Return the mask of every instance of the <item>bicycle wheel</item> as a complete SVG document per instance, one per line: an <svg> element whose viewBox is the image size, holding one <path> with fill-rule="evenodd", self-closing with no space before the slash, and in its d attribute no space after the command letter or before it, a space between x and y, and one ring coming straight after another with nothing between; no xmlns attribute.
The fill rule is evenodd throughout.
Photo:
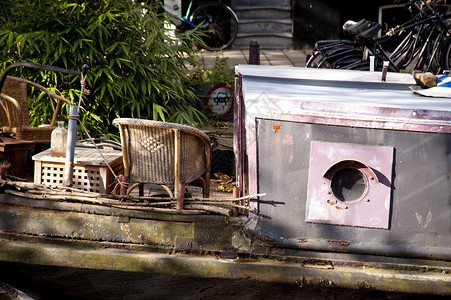
<svg viewBox="0 0 451 300"><path fill-rule="evenodd" d="M443 44L440 54L441 66L442 71L447 70L451 70L451 36L449 36L445 41Z"/></svg>
<svg viewBox="0 0 451 300"><path fill-rule="evenodd" d="M337 69L347 68L346 67L346 66L359 62L362 60L362 55L355 54L351 54L351 55L343 57L337 60L333 63L332 64L332 68Z"/></svg>
<svg viewBox="0 0 451 300"><path fill-rule="evenodd" d="M325 61L324 55L319 51L318 51L312 55L307 62L306 65L307 68L330 68L329 62Z"/></svg>
<svg viewBox="0 0 451 300"><path fill-rule="evenodd" d="M423 68L425 72L430 72L434 74L438 74L441 69L440 54L443 43L442 43L441 39L443 39L440 35L436 34L438 35L431 42L426 45L426 53L424 62L424 66Z"/></svg>
<svg viewBox="0 0 451 300"><path fill-rule="evenodd" d="M221 50L226 48L232 44L237 34L238 24L238 20L232 9L225 5L217 3L207 3L197 8L193 13L191 21L193 23L206 31L202 38L204 45L199 45L207 50Z"/></svg>
<svg viewBox="0 0 451 300"><path fill-rule="evenodd" d="M369 60L358 61L354 62L342 67L341 69L350 70L369 71L370 69L370 64Z"/></svg>
<svg viewBox="0 0 451 300"><path fill-rule="evenodd" d="M351 70L368 71L370 70L370 62L368 59L366 60L357 61L353 63L349 63L348 65L341 67L341 69ZM383 67L382 61L379 61L375 64L374 69L376 71L382 71ZM388 70L388 72L393 72L395 73L400 71L398 70L397 70L391 65L389 65Z"/></svg>

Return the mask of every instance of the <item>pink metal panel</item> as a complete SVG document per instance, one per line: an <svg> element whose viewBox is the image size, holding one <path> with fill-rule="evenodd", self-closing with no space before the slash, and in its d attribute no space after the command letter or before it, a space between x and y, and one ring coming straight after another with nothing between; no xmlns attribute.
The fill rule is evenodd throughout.
<svg viewBox="0 0 451 300"><path fill-rule="evenodd" d="M393 148L386 146L373 146L345 144L313 141L311 145L311 151L309 167L309 177L305 218L306 222L353 226L388 229L391 194L391 185L393 158ZM335 173L344 168L354 168L359 170L363 176L366 187L361 197L354 201L344 201L335 196L331 188L332 177Z"/></svg>
<svg viewBox="0 0 451 300"><path fill-rule="evenodd" d="M277 98L270 98L266 97L261 97L266 101L255 109L256 104L254 104L248 109L247 114L259 117L298 122L368 128L425 132L447 133L451 133L451 113L444 111L426 110L395 108L362 106L355 105L353 106L337 103L330 103L318 102L307 100L292 100Z"/></svg>

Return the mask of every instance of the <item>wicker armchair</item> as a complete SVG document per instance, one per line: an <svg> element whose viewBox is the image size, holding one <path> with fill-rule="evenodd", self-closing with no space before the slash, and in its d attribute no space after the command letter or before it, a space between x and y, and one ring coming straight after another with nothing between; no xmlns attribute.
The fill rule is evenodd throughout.
<svg viewBox="0 0 451 300"><path fill-rule="evenodd" d="M37 84L24 79L11 76L8 76L3 85L0 97L0 102L2 109L0 109L0 128L3 133L14 134L17 139L33 141L40 143L46 143L50 142L51 133L55 126L56 119L61 109L62 103L63 102L70 104L70 101L60 96ZM52 119L50 124L38 127L30 127L29 124L28 97L28 87L29 85L37 88L47 93L50 98L54 112ZM56 105L51 99L57 99Z"/></svg>
<svg viewBox="0 0 451 300"><path fill-rule="evenodd" d="M170 196L176 198L180 192L184 192L185 185L200 180L204 198L209 197L210 181L210 140L206 134L195 128L188 126L164 122L139 119L118 118L112 122L120 131L123 155L124 175L128 177L131 185L128 194L137 185L144 183L152 183L161 185L169 192ZM173 196L167 185L173 185L175 192ZM181 184L184 189L178 189Z"/></svg>

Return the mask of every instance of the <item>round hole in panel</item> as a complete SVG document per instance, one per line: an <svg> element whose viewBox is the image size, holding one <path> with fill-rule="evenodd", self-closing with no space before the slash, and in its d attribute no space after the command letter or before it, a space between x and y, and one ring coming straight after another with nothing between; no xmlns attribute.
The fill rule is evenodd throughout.
<svg viewBox="0 0 451 300"><path fill-rule="evenodd" d="M368 189L368 184L365 176L359 169L350 167L345 167L338 170L333 176L330 183L332 192L337 199L346 203L354 203L359 201L365 196Z"/></svg>

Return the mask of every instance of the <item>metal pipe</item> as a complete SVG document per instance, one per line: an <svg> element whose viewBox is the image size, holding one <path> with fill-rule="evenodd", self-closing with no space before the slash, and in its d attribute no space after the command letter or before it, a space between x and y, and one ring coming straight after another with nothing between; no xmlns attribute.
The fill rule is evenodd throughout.
<svg viewBox="0 0 451 300"><path fill-rule="evenodd" d="M71 105L68 118L69 119L68 126L68 134L67 139L66 156L63 183L64 186L71 186L73 182L73 176L74 156L76 136L76 131L78 116L78 105Z"/></svg>
<svg viewBox="0 0 451 300"><path fill-rule="evenodd" d="M382 74L381 77L381 81L384 82L386 81L387 71L388 71L389 63L388 61L384 61L383 64Z"/></svg>

